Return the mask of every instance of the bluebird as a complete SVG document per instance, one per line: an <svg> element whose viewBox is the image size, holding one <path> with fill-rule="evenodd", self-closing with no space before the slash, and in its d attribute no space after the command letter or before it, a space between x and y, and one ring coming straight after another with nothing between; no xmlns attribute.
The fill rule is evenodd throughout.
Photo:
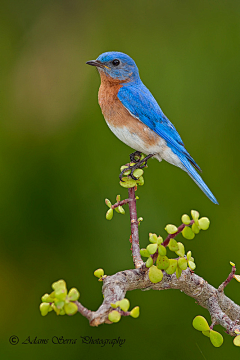
<svg viewBox="0 0 240 360"><path fill-rule="evenodd" d="M164 160L186 171L189 175L212 202L218 204L216 199L195 169L201 172L201 169L187 151L181 138L177 131L173 125L164 114L157 102L149 90L143 83L140 78L138 69L133 59L124 53L118 52L105 52L99 56L96 60L88 61L87 64L94 66L98 69L101 79L101 84L98 95L98 100L104 117L108 126L115 135L123 142L140 153L148 155L146 158L153 157L160 161Z"/></svg>

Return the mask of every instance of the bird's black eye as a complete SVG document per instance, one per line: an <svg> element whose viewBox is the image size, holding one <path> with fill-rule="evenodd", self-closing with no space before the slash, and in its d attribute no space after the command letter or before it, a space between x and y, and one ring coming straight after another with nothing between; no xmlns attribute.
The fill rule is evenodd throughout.
<svg viewBox="0 0 240 360"><path fill-rule="evenodd" d="M117 59L114 59L112 62L112 63L114 66L118 66L120 63L121 62Z"/></svg>

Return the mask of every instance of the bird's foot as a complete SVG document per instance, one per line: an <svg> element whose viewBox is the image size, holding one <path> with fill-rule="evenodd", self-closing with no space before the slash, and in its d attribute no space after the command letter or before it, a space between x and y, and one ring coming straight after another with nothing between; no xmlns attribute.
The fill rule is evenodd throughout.
<svg viewBox="0 0 240 360"><path fill-rule="evenodd" d="M147 166L147 162L150 158L154 156L156 154L150 154L143 158L142 157L140 152L137 151L131 154L130 153L130 157L131 163L127 165L129 166L124 167L119 176L121 182L122 180L123 182L122 177L127 175L128 176L132 178L134 180L139 180L133 174L136 169L142 169Z"/></svg>

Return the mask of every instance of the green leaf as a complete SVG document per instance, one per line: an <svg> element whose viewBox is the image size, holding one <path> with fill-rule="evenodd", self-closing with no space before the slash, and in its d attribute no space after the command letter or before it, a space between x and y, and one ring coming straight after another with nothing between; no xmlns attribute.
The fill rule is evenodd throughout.
<svg viewBox="0 0 240 360"><path fill-rule="evenodd" d="M158 256L157 261L157 265L158 269L162 269L163 270L167 269L169 266L170 265L169 260L167 256L160 256L162 255Z"/></svg>
<svg viewBox="0 0 240 360"><path fill-rule="evenodd" d="M131 188L136 186L136 180L130 179L132 178L124 177L123 177L121 182L120 180L120 185L125 188Z"/></svg>
<svg viewBox="0 0 240 360"><path fill-rule="evenodd" d="M197 223L193 223L192 227L192 231L196 234L198 234L200 232L199 227L195 224Z"/></svg>
<svg viewBox="0 0 240 360"><path fill-rule="evenodd" d="M195 210L191 210L191 215L194 221L197 222L199 217L199 212Z"/></svg>
<svg viewBox="0 0 240 360"><path fill-rule="evenodd" d="M106 218L107 220L111 220L113 217L113 210L111 207L106 213Z"/></svg>
<svg viewBox="0 0 240 360"><path fill-rule="evenodd" d="M240 346L240 336L239 335L235 337L233 341L233 342L235 346Z"/></svg>
<svg viewBox="0 0 240 360"><path fill-rule="evenodd" d="M178 244L176 240L174 239L170 239L170 241L168 245L168 246L171 251L175 251L174 252L179 250Z"/></svg>
<svg viewBox="0 0 240 360"><path fill-rule="evenodd" d="M110 209L112 205L109 199L106 198L105 201L106 204Z"/></svg>
<svg viewBox="0 0 240 360"><path fill-rule="evenodd" d="M145 264L147 268L150 268L153 264L153 260L151 256L147 259L147 260Z"/></svg>
<svg viewBox="0 0 240 360"><path fill-rule="evenodd" d="M160 244L158 247L158 251L159 255L163 256L166 255L166 248L162 245Z"/></svg>
<svg viewBox="0 0 240 360"><path fill-rule="evenodd" d="M178 244L178 250L174 252L181 257L184 257L185 253L185 249L183 244L180 242L176 243Z"/></svg>
<svg viewBox="0 0 240 360"><path fill-rule="evenodd" d="M180 277L182 273L182 269L178 266L177 265L176 271L176 275L177 279L180 278Z"/></svg>
<svg viewBox="0 0 240 360"><path fill-rule="evenodd" d="M143 248L144 249L140 249L140 255L143 257L149 257L150 256L150 252L149 254L148 250Z"/></svg>
<svg viewBox="0 0 240 360"><path fill-rule="evenodd" d="M157 251L158 245L156 244L149 244L147 247L147 251L151 254L153 254Z"/></svg>
<svg viewBox="0 0 240 360"><path fill-rule="evenodd" d="M139 178L143 175L144 171L141 169L136 169L135 171L134 169L133 175L134 177Z"/></svg>
<svg viewBox="0 0 240 360"><path fill-rule="evenodd" d="M78 299L80 296L80 294L76 288L71 288L68 294L68 298L70 301L74 301L78 300Z"/></svg>
<svg viewBox="0 0 240 360"><path fill-rule="evenodd" d="M149 278L152 283L157 283L161 281L163 277L163 274L161 270L159 269L154 265L150 267L149 272Z"/></svg>
<svg viewBox="0 0 240 360"><path fill-rule="evenodd" d="M77 305L75 303L71 302L68 303L67 302L64 306L64 309L67 315L75 315L73 314L77 313L78 309Z"/></svg>
<svg viewBox="0 0 240 360"><path fill-rule="evenodd" d="M94 271L94 276L99 277L97 278L101 278L104 274L104 270L100 268Z"/></svg>
<svg viewBox="0 0 240 360"><path fill-rule="evenodd" d="M169 234L173 234L177 232L178 230L178 229L175 225L169 224L165 227L165 229Z"/></svg>
<svg viewBox="0 0 240 360"><path fill-rule="evenodd" d="M121 317L120 313L118 311L114 310L112 311L108 314L108 318L110 321L115 323L120 321Z"/></svg>
<svg viewBox="0 0 240 360"><path fill-rule="evenodd" d="M181 219L183 224L187 224L186 225L190 224L190 220L191 221L189 216L186 214L184 214Z"/></svg>
<svg viewBox="0 0 240 360"><path fill-rule="evenodd" d="M223 338L221 334L213 330L210 330L210 339L212 343L215 347L219 347L221 346L223 342Z"/></svg>
<svg viewBox="0 0 240 360"><path fill-rule="evenodd" d="M169 267L165 270L167 274L171 275L172 274L176 271L177 265L177 260L175 259L169 259Z"/></svg>
<svg viewBox="0 0 240 360"><path fill-rule="evenodd" d="M49 303L43 302L45 303L41 303L40 306L40 311L42 316L46 316L47 315L49 311L50 305Z"/></svg>
<svg viewBox="0 0 240 360"><path fill-rule="evenodd" d="M188 261L189 268L193 271L194 269L195 271L196 265L193 261Z"/></svg>
<svg viewBox="0 0 240 360"><path fill-rule="evenodd" d="M137 181L136 181L139 186L145 185L144 184L144 179L142 175Z"/></svg>
<svg viewBox="0 0 240 360"><path fill-rule="evenodd" d="M124 298L125 299L120 300L119 305L121 309L125 312L127 312L130 306L130 303L128 299Z"/></svg>
<svg viewBox="0 0 240 360"><path fill-rule="evenodd" d="M181 258L179 258L178 261L178 265L181 270L186 270L187 268L187 264L188 264L186 259L183 257Z"/></svg>
<svg viewBox="0 0 240 360"><path fill-rule="evenodd" d="M135 318L139 317L139 306L134 307L131 311L130 314L130 317L131 315L134 319Z"/></svg>
<svg viewBox="0 0 240 360"><path fill-rule="evenodd" d="M206 319L202 316L197 316L193 319L193 323L192 324L195 329L199 331L205 331L210 330L210 328Z"/></svg>
<svg viewBox="0 0 240 360"><path fill-rule="evenodd" d="M183 230L182 233L183 237L184 237L189 240L192 240L195 236L195 235L190 227L186 226Z"/></svg>
<svg viewBox="0 0 240 360"><path fill-rule="evenodd" d="M152 233L149 233L149 241L152 243L157 243L158 237L157 239L157 235Z"/></svg>
<svg viewBox="0 0 240 360"><path fill-rule="evenodd" d="M210 220L206 217L201 217L203 218L200 218L198 222L199 222L199 226L202 230L206 230L208 229L210 224Z"/></svg>
<svg viewBox="0 0 240 360"><path fill-rule="evenodd" d="M239 282L240 282L240 275L236 275L236 273L233 277Z"/></svg>

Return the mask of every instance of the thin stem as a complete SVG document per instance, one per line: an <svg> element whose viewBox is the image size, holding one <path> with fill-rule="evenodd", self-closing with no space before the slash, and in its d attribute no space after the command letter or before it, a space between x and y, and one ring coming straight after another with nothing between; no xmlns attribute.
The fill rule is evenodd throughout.
<svg viewBox="0 0 240 360"><path fill-rule="evenodd" d="M78 312L80 313L89 320L90 320L92 313L92 312L93 311L89 310L83 306L80 302L76 301L75 300L75 304L76 304L78 308Z"/></svg>
<svg viewBox="0 0 240 360"><path fill-rule="evenodd" d="M167 246L172 238L176 238L174 237L179 234L186 226L190 226L194 223L194 219L193 221L192 219L188 225L184 224L183 224L178 227L178 231L173 234L169 234L162 244L165 248Z"/></svg>
<svg viewBox="0 0 240 360"><path fill-rule="evenodd" d="M227 279L218 287L218 291L221 292L224 290L224 289L230 282L233 278L236 272L236 267L234 266L233 265L232 270Z"/></svg>
<svg viewBox="0 0 240 360"><path fill-rule="evenodd" d="M119 206L125 205L125 204L129 203L130 200L129 199L126 199L122 200L112 205L111 208L114 209L118 207Z"/></svg>
<svg viewBox="0 0 240 360"><path fill-rule="evenodd" d="M140 253L139 243L138 222L136 206L135 189L134 187L128 189L129 200L128 204L129 204L130 217L131 227L132 250L133 260L135 267L136 268L140 268L143 264L144 263L141 258Z"/></svg>

